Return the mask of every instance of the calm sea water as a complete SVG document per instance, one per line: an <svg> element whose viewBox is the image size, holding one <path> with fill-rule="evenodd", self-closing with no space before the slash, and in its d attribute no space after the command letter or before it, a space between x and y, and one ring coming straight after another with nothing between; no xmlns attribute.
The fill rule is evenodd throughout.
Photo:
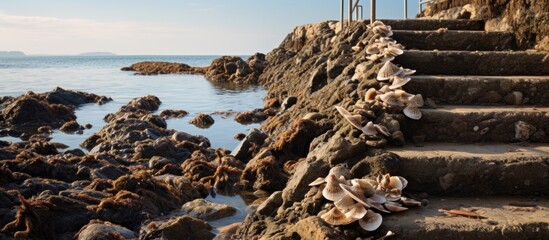
<svg viewBox="0 0 549 240"><path fill-rule="evenodd" d="M148 95L154 95L160 98L162 104L157 112L167 109L182 109L190 113L186 118L168 120L168 127L193 134L200 134L209 138L213 147L221 147L231 150L239 143L232 137L237 133L244 132L259 125L241 125L233 120L234 115L224 119L218 115L212 115L216 123L208 129L200 129L187 122L198 113L212 113L218 111L242 111L251 110L262 106L262 99L265 95L265 91L259 87L239 87L214 84L206 80L202 76L188 75L166 75L144 76L135 75L131 72L122 72L120 68L141 61L162 61L186 63L192 66L207 66L216 56L29 56L0 58L0 96L18 96L27 91L42 92L50 91L58 86L66 89L82 91L110 97L115 100L104 105L88 104L77 109L76 114L81 125L89 123L93 125L92 129L84 131L83 135L73 134L66 134L56 131L53 135L52 141L61 142L75 148L90 135L100 130L106 123L101 119L107 114L115 112L123 105L127 103L133 98ZM4 140L16 140L11 137Z"/></svg>
<svg viewBox="0 0 549 240"><path fill-rule="evenodd" d="M239 144L233 137L237 133L246 133L249 129L260 126L258 124L242 125L234 121L234 115L224 119L219 115L212 115L216 123L207 129L200 129L187 122L198 113L212 113L218 111L246 111L261 107L266 92L261 87L242 87L214 84L201 76L189 75L167 75L145 76L135 75L131 72L122 72L120 68L141 61L162 61L186 63L192 66L207 66L216 56L29 56L20 57L0 58L0 96L18 96L27 91L42 92L52 91L57 86L66 89L82 91L110 97L114 100L104 105L88 104L80 107L76 110L77 120L81 125L89 123L94 127L81 134L66 134L59 131L54 131L52 141L64 143L71 148L80 148L79 144L92 134L98 131L106 124L102 119L106 114L115 112L123 105L129 102L132 98L149 95L155 95L163 102L158 112L167 109L182 109L190 113L184 118L167 120L168 128L208 137L213 147L221 147L231 150ZM231 197L218 195L218 198L209 198L211 201L228 204L238 209L237 215L212 222L213 227L217 227L241 221L250 210L239 196ZM20 141L20 139L9 137L0 138L9 141Z"/></svg>

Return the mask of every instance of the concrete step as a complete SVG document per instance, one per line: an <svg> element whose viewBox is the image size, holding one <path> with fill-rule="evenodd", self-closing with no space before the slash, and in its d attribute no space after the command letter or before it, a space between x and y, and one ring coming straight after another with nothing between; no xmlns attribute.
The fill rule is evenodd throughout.
<svg viewBox="0 0 549 240"><path fill-rule="evenodd" d="M549 107L544 107L522 106L518 107L494 106L477 106L445 105L435 109L420 109L424 116L419 120L414 120L406 118L400 122L402 130L407 138L412 139L423 139L427 142L433 141L454 142L515 142L519 141L515 136L515 125L518 121L522 121L536 128L529 133L528 142L549 142Z"/></svg>
<svg viewBox="0 0 549 240"><path fill-rule="evenodd" d="M390 230L396 234L392 239L415 239L420 240L431 239L435 240L439 239L444 240L465 239L504 240L549 239L549 199L544 198L536 199L504 197L480 198L435 198L429 199L430 203L426 207L412 208L403 212L384 215L380 233L385 233ZM476 210L484 219L469 218L461 216L446 216L438 209L463 209Z"/></svg>
<svg viewBox="0 0 549 240"><path fill-rule="evenodd" d="M426 19L413 19L401 20L385 19L387 20L380 20L387 25L389 25L395 30L436 30L442 28L446 28L449 30L484 30L484 21L480 20L448 20Z"/></svg>
<svg viewBox="0 0 549 240"><path fill-rule="evenodd" d="M411 191L424 192L436 195L530 195L549 194L549 144L533 144L525 147L520 144L479 144L427 143L422 147L417 147L409 144L401 148L387 149L400 156L397 174L406 178L409 182L407 189Z"/></svg>
<svg viewBox="0 0 549 240"><path fill-rule="evenodd" d="M433 99L438 104L464 105L477 104L485 105L490 104L516 104L514 96L511 96L512 92L520 92L524 98L518 104L541 105L549 105L549 76L444 76L419 75L412 76L412 80L405 85L404 89L411 93L420 93L425 97Z"/></svg>
<svg viewBox="0 0 549 240"><path fill-rule="evenodd" d="M473 31L454 30L444 31L425 31L403 30L394 30L393 38L399 43L404 45L408 49L431 50L437 49L442 50L492 51L511 50L517 50L515 37L512 32L495 32Z"/></svg>
<svg viewBox="0 0 549 240"><path fill-rule="evenodd" d="M417 74L436 75L484 75L488 76L519 75L536 76L549 75L549 53L545 52L521 51L512 52L508 51L429 51L407 50L402 55L397 57L393 62L404 67L417 70Z"/></svg>

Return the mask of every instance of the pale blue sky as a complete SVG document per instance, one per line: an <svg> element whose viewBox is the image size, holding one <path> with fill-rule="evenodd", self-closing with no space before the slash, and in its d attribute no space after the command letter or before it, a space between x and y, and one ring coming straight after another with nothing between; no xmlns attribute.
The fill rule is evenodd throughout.
<svg viewBox="0 0 549 240"><path fill-rule="evenodd" d="M19 50L31 54L76 54L84 52L101 51L113 52L119 54L222 55L229 54L240 55L251 54L255 52L267 52L275 48L296 25L339 19L339 0L156 0L1 0L0 5L0 50ZM378 18L403 18L403 0L377 0ZM413 17L417 12L417 0L409 0L409 16ZM361 0L364 6L364 18L369 17L369 0Z"/></svg>

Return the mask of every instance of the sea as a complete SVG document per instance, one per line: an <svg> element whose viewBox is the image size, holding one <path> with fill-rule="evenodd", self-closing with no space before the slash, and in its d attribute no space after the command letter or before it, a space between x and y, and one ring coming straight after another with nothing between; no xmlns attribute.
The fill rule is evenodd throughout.
<svg viewBox="0 0 549 240"><path fill-rule="evenodd" d="M57 87L111 97L113 101L103 105L89 104L81 106L76 110L77 122L82 125L90 123L93 127L80 134L68 134L55 130L51 141L68 145L69 149L80 148L79 144L92 134L99 131L106 123L102 118L109 113L114 113L133 98L149 95L156 95L162 102L158 112L167 109L181 109L190 113L185 118L173 118L167 120L168 129L174 129L192 134L198 134L207 137L214 148L234 149L240 142L232 137L238 133L246 133L252 128L258 128L259 124L242 125L234 121L235 114L228 116L212 113L221 112L236 112L247 111L262 107L265 90L258 86L243 86L213 83L198 75L160 75L144 76L119 70L123 67L142 61L160 61L184 63L194 66L208 66L217 56L127 56L116 55L112 56L44 56L0 57L0 96L19 96L30 90L36 93L51 91ZM210 223L214 226L221 226L242 220L249 210L240 196L232 197L218 195L217 199L208 198L215 202L228 203L238 209L237 215ZM212 114L215 122L210 128L202 129L188 123L198 113ZM16 142L22 140L12 137L2 137L0 140ZM241 56L245 60L248 56Z"/></svg>

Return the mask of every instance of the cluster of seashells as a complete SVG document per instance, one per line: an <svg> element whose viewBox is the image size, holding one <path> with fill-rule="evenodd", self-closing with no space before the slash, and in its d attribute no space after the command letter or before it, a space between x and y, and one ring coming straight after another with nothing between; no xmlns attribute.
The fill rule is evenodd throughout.
<svg viewBox="0 0 549 240"><path fill-rule="evenodd" d="M403 113L408 117L417 121L423 116L419 108L424 106L424 100L420 93L415 95L402 90L402 87L412 79L409 77L417 71L400 67L391 62L397 56L403 54L404 47L391 38L393 34L391 27L384 24L380 21L376 21L368 26L376 36L375 42L366 47L365 51L368 55L367 59L374 61L380 61L385 63L378 72L376 79L384 83L379 90L372 88L367 91L364 97L364 102L369 103L380 101L385 106L396 108L403 108ZM364 68L364 65L358 65L356 71L360 71L359 67Z"/></svg>
<svg viewBox="0 0 549 240"><path fill-rule="evenodd" d="M391 176L388 174L381 176L376 180L368 179L353 179L349 180L345 179L344 175L337 171L338 167L333 167L325 178L319 178L308 185L311 186L318 186L324 198L328 200L333 201L334 205L331 209L320 216L326 222L332 225L347 225L357 221L361 228L367 231L374 231L379 228L382 223L382 213L400 212L408 209L408 207L421 206L421 202L408 198L402 196L402 190L407 186L408 182L405 178L398 176Z"/></svg>

